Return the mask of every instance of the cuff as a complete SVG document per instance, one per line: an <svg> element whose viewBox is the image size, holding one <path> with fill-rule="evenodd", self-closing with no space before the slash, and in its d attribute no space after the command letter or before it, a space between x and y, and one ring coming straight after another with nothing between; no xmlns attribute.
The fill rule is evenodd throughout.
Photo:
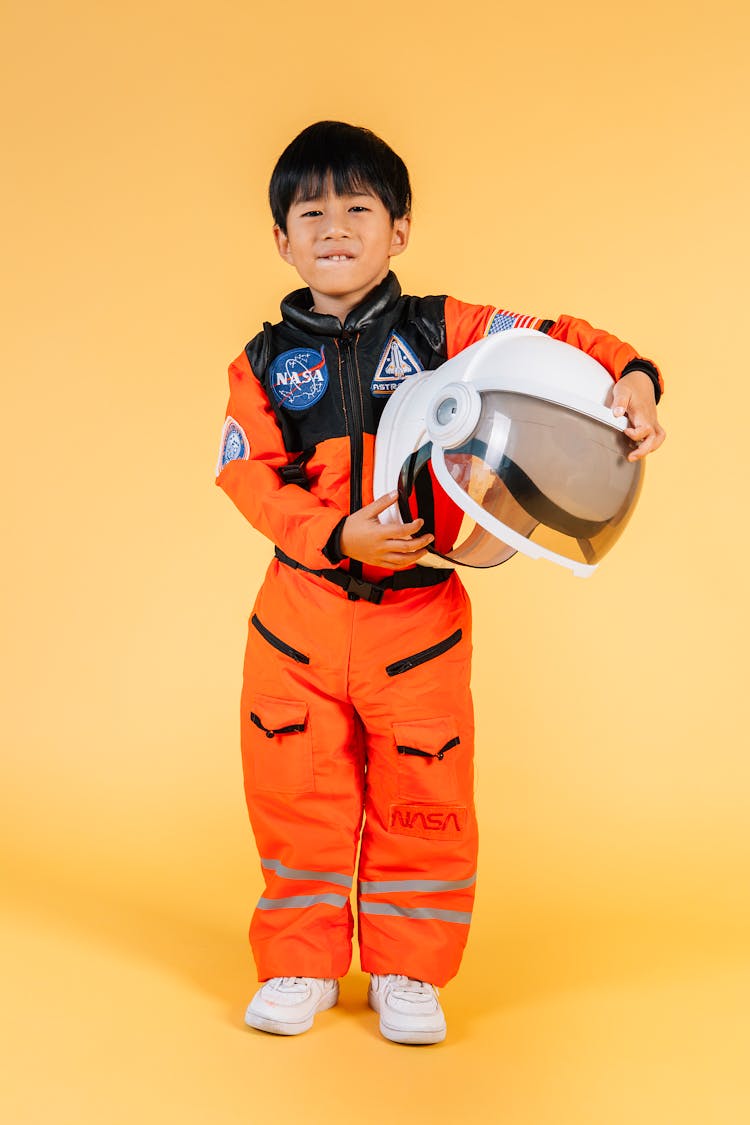
<svg viewBox="0 0 750 1125"><path fill-rule="evenodd" d="M344 523L347 517L345 515L335 526L322 550L322 554L332 565L337 566L347 557L341 552L340 545L340 539Z"/></svg>
<svg viewBox="0 0 750 1125"><path fill-rule="evenodd" d="M623 369L621 373L620 378L634 371L642 371L650 377L654 386L655 401L658 405L662 392L662 388L661 381L658 369L651 361L641 358L635 358L628 362Z"/></svg>

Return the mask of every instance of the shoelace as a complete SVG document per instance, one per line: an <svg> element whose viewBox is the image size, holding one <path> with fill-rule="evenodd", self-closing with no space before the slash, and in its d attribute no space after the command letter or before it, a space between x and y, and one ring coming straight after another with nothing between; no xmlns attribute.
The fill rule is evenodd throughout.
<svg viewBox="0 0 750 1125"><path fill-rule="evenodd" d="M382 978L384 982L397 989L402 988L407 992L433 995L438 995L438 989L427 982L414 978L410 978L404 974L387 974Z"/></svg>
<svg viewBox="0 0 750 1125"><path fill-rule="evenodd" d="M274 978L273 981L269 981L268 983L272 983L276 989L290 991L300 987L304 987L304 977L295 976L291 977Z"/></svg>
<svg viewBox="0 0 750 1125"><path fill-rule="evenodd" d="M305 982L316 978L309 978L301 976L274 978L275 988L286 990L294 990L295 988L303 988L307 987Z"/></svg>

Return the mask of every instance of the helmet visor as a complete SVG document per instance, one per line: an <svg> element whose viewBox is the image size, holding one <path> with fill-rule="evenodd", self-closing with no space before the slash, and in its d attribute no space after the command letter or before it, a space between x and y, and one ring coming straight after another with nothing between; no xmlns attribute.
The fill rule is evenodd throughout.
<svg viewBox="0 0 750 1125"><path fill-rule="evenodd" d="M516 551L502 540L508 530L563 559L586 566L596 565L622 533L638 496L642 479L642 462L628 462L627 455L636 446L615 427L566 407L532 396L506 391L483 392L482 409L476 428L464 444L442 453L451 480L450 497L425 473L430 446L414 454L410 511L423 517L428 488L432 495L432 521L436 552L452 562L477 567L497 566ZM465 514L461 493L479 506L486 517L481 526ZM408 484L402 471L402 485Z"/></svg>

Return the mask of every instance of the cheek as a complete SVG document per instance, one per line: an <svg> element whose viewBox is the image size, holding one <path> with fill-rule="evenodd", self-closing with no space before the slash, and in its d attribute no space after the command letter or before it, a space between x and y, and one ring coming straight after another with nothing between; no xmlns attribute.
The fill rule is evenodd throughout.
<svg viewBox="0 0 750 1125"><path fill-rule="evenodd" d="M290 244L288 260L298 267L305 267L309 268L315 264L315 259L310 247L304 240L298 240Z"/></svg>

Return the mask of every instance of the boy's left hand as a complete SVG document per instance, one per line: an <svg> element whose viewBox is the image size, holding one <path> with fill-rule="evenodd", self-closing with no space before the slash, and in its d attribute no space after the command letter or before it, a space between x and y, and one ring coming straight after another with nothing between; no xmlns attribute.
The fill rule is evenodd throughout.
<svg viewBox="0 0 750 1125"><path fill-rule="evenodd" d="M635 461L643 458L658 448L665 441L666 433L658 422L653 382L645 372L636 370L625 375L613 386L612 411L617 418L626 414L631 425L623 431L632 440L638 443L638 448L628 455L628 461Z"/></svg>

